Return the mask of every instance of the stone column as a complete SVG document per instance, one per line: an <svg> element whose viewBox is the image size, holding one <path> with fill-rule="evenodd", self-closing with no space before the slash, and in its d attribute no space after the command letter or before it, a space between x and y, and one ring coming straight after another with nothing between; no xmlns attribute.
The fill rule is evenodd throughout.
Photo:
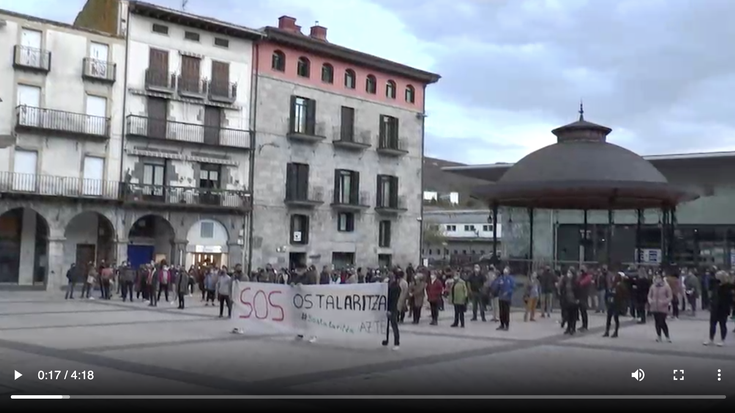
<svg viewBox="0 0 735 413"><path fill-rule="evenodd" d="M246 252L243 245L239 241L230 241L227 243L228 249L228 267L233 268L237 264L242 264L243 268L247 268L248 264L246 257Z"/></svg>
<svg viewBox="0 0 735 413"><path fill-rule="evenodd" d="M65 278L66 270L63 266L64 260L64 249L65 237L50 237L48 241L48 264L46 280L46 291L58 291L65 283Z"/></svg>
<svg viewBox="0 0 735 413"><path fill-rule="evenodd" d="M188 244L188 240L174 240L174 248L171 264L174 265L185 265L186 255L187 253L186 248Z"/></svg>
<svg viewBox="0 0 735 413"><path fill-rule="evenodd" d="M36 212L29 208L23 208L21 228L21 236L19 258L18 285L33 285L34 281L36 258Z"/></svg>
<svg viewBox="0 0 735 413"><path fill-rule="evenodd" d="M115 258L117 263L120 264L128 260L128 249L129 241L126 239L119 239L116 243L116 254Z"/></svg>

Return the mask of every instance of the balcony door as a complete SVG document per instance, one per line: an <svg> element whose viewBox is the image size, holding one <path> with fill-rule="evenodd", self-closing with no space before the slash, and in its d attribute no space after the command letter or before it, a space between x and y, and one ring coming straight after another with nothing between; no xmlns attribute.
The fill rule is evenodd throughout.
<svg viewBox="0 0 735 413"><path fill-rule="evenodd" d="M166 139L167 119L168 105L166 100L158 98L147 97L147 136L151 138Z"/></svg>
<svg viewBox="0 0 735 413"><path fill-rule="evenodd" d="M206 105L204 115L204 143L211 145L220 145L220 131L222 119L222 113L220 108Z"/></svg>
<svg viewBox="0 0 735 413"><path fill-rule="evenodd" d="M201 164L199 184L200 192L200 203L208 205L220 205L220 199L218 190L220 187L220 165L212 164Z"/></svg>
<svg viewBox="0 0 735 413"><path fill-rule="evenodd" d="M211 76L212 76L211 89L212 94L218 96L229 97L230 95L229 85L230 71L230 65L226 62L212 61Z"/></svg>
<svg viewBox="0 0 735 413"><path fill-rule="evenodd" d="M165 164L153 163L146 163L144 166L144 172L142 193L145 200L149 200L159 202L163 200L165 187L164 185L165 179Z"/></svg>
<svg viewBox="0 0 735 413"><path fill-rule="evenodd" d="M27 126L40 126L41 118L41 110L39 109L41 105L41 87L22 85L18 85L17 94L17 105L20 106L18 121L20 125Z"/></svg>
<svg viewBox="0 0 735 413"><path fill-rule="evenodd" d="M21 64L28 67L41 68L43 64L42 60L42 54L41 50L42 46L42 32L36 30L22 29L20 59Z"/></svg>
<svg viewBox="0 0 735 413"><path fill-rule="evenodd" d="M165 50L150 48L149 53L149 74L148 83L152 85L167 88L169 87L169 52Z"/></svg>
<svg viewBox="0 0 735 413"><path fill-rule="evenodd" d="M181 77L183 84L181 86L184 91L195 93L200 93L201 91L200 85L201 69L201 59L194 57L185 55L181 55Z"/></svg>
<svg viewBox="0 0 735 413"><path fill-rule="evenodd" d="M103 188L104 166L104 159L99 157L87 156L84 159L84 177L82 187L82 193L86 196L101 196Z"/></svg>
<svg viewBox="0 0 735 413"><path fill-rule="evenodd" d="M91 42L90 45L90 74L96 78L107 79L109 74L107 73L108 67L107 63L109 54L109 46L103 43Z"/></svg>
<svg viewBox="0 0 735 413"><path fill-rule="evenodd" d="M26 151L16 149L14 157L13 191L33 192L36 188L36 178L38 154L34 151Z"/></svg>
<svg viewBox="0 0 735 413"><path fill-rule="evenodd" d="M107 99L103 97L92 95L87 95L86 100L86 115L87 115L85 132L90 135L106 136L107 131L107 124L106 120L107 114Z"/></svg>

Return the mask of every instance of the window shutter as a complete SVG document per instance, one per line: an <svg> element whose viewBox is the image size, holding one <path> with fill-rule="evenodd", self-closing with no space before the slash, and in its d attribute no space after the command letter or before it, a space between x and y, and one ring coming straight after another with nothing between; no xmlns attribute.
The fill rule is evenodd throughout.
<svg viewBox="0 0 735 413"><path fill-rule="evenodd" d="M316 113L316 100L309 99L306 103L306 113L307 119L306 130L307 134L311 135L315 135Z"/></svg>
<svg viewBox="0 0 735 413"><path fill-rule="evenodd" d="M391 247L392 230L391 225L392 227L392 222L390 221L385 221L386 225L386 247Z"/></svg>
<svg viewBox="0 0 735 413"><path fill-rule="evenodd" d="M352 232L354 231L354 227L355 215L352 213L348 213L347 216L346 228L347 232Z"/></svg>
<svg viewBox="0 0 735 413"><path fill-rule="evenodd" d="M390 119L391 129L390 127L391 132L391 136L390 138L392 147L398 149L398 143L399 137L398 139L399 133L399 122L398 118L392 117Z"/></svg>
<svg viewBox="0 0 735 413"><path fill-rule="evenodd" d="M292 95L290 99L290 107L289 128L289 132L295 132L296 130L296 103L297 97Z"/></svg>
<svg viewBox="0 0 735 413"><path fill-rule="evenodd" d="M340 189L340 172L342 172L338 169L335 169L334 174L334 192L333 201L335 204L339 204L341 192Z"/></svg>
<svg viewBox="0 0 735 413"><path fill-rule="evenodd" d="M297 196L298 176L298 165L293 163L287 163L286 190L286 199L290 200L294 200Z"/></svg>
<svg viewBox="0 0 735 413"><path fill-rule="evenodd" d="M297 164L297 194L300 200L309 200L309 164Z"/></svg>
<svg viewBox="0 0 735 413"><path fill-rule="evenodd" d="M307 244L309 243L310 223L310 217L305 215L301 216L303 226L302 231L302 242L303 244Z"/></svg>
<svg viewBox="0 0 735 413"><path fill-rule="evenodd" d="M294 235L296 229L295 220L297 219L297 215L291 215L290 220L290 229L289 236L290 244L295 244Z"/></svg>
<svg viewBox="0 0 735 413"><path fill-rule="evenodd" d="M351 203L355 205L360 205L359 193L360 189L359 183L360 179L360 174L356 171L351 171L351 181L352 179L350 190L351 190L350 197Z"/></svg>
<svg viewBox="0 0 735 413"><path fill-rule="evenodd" d="M377 175L377 181L376 202L376 206L378 207L382 207L383 205L383 195L382 191L383 181L383 175Z"/></svg>
<svg viewBox="0 0 735 413"><path fill-rule="evenodd" d="M354 136L354 108L342 106L341 111L341 132L340 139L346 141L352 141Z"/></svg>
<svg viewBox="0 0 735 413"><path fill-rule="evenodd" d="M384 115L379 116L379 147L385 147L387 142L386 141L387 136L386 133L387 123Z"/></svg>
<svg viewBox="0 0 735 413"><path fill-rule="evenodd" d="M393 207L398 207L398 178L391 175L390 180L390 206Z"/></svg>

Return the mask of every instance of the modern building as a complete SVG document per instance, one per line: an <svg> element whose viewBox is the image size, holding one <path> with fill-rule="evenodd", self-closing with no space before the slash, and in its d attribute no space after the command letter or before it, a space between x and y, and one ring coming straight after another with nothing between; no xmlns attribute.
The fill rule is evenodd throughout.
<svg viewBox="0 0 735 413"><path fill-rule="evenodd" d="M494 251L498 257L503 257L501 239L502 233L501 224L497 225L495 238L493 234L492 216L485 210L452 210L432 209L425 210L423 215L424 225L424 235L422 249L422 255L429 265L448 264L455 265L478 261L484 258L491 259Z"/></svg>
<svg viewBox="0 0 735 413"><path fill-rule="evenodd" d="M124 122L121 173L123 183L123 206L112 221L118 243L117 260L128 260L134 265L165 259L173 263L189 266L195 263L209 262L221 265L243 263L246 258L249 222L253 132L251 96L252 92L254 42L264 37L259 31L142 2L128 1L90 0L76 18L75 25L108 31L125 37L128 58L125 70Z"/></svg>
<svg viewBox="0 0 735 413"><path fill-rule="evenodd" d="M700 194L700 198L681 205L676 210L671 260L682 266L699 266L716 265L722 268L732 268L735 260L735 190L731 177L735 172L735 152L696 153L643 156L671 183ZM639 253L635 244L637 221L637 211L619 211L614 213L612 229L608 224L609 215L606 211L588 212L587 240L584 244L583 211L537 211L534 220L534 259L538 261L577 262L605 262L630 263L639 262L653 264L661 263L665 239L661 229L664 218L661 212L654 210L644 210L640 241ZM504 247L510 256L522 257L528 254L529 242L529 217L525 210L504 209L502 222L504 231ZM495 183L514 164L508 163L444 167L445 171Z"/></svg>
<svg viewBox="0 0 735 413"><path fill-rule="evenodd" d="M5 61L0 67L0 211L0 284L59 286L67 269L73 261L88 262L114 259L116 247L116 211L120 207L123 109L125 54L125 40L117 36L0 10L0 45Z"/></svg>
<svg viewBox="0 0 735 413"><path fill-rule="evenodd" d="M265 27L267 38L257 46L257 88L255 177L253 189L252 267L321 264L369 266L416 263L420 260L422 195L422 167L424 144L424 102L427 86L437 81L440 76L329 43L326 27L315 25L304 35L294 17L282 16L277 27Z"/></svg>

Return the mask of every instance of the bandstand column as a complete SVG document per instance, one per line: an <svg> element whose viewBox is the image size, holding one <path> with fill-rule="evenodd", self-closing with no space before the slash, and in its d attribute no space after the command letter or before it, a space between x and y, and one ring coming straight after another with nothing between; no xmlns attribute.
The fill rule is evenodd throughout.
<svg viewBox="0 0 735 413"><path fill-rule="evenodd" d="M639 209L636 211L637 217L636 229L635 236L635 255L636 253L635 260L636 264L640 264L641 260L641 236L644 213L645 210Z"/></svg>
<svg viewBox="0 0 735 413"><path fill-rule="evenodd" d="M675 234L677 222L676 215L676 206L671 206L669 212L669 238L667 243L669 251L668 257L670 261L666 263L667 265L672 264L675 258L676 254L676 238Z"/></svg>
<svg viewBox="0 0 735 413"><path fill-rule="evenodd" d="M492 207L492 229L493 237L492 241L493 263L497 264L499 261L497 257L497 230L498 208L498 204L495 202Z"/></svg>
<svg viewBox="0 0 735 413"><path fill-rule="evenodd" d="M663 265L667 264L669 259L668 254L668 248L667 244L668 238L668 222L669 216L667 207L662 207L661 212L662 212L661 227L661 237L660 246L662 255L662 259L661 261Z"/></svg>
<svg viewBox="0 0 735 413"><path fill-rule="evenodd" d="M588 230L588 211L584 209L583 213L582 246L580 257L580 264L586 262L587 254L586 256L588 241L588 236L587 238Z"/></svg>
<svg viewBox="0 0 735 413"><path fill-rule="evenodd" d="M612 248L614 229L614 214L612 209L608 209L608 224L606 248L607 263L609 267L612 263Z"/></svg>
<svg viewBox="0 0 735 413"><path fill-rule="evenodd" d="M533 271L534 247L534 208L528 208L529 220L529 229L530 233L529 240L529 275Z"/></svg>

